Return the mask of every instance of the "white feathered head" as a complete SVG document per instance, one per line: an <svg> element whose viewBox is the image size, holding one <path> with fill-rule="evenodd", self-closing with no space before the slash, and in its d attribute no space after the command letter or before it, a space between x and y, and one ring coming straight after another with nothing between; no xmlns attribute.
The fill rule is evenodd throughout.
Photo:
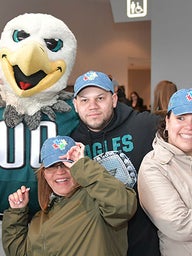
<svg viewBox="0 0 192 256"><path fill-rule="evenodd" d="M2 81L2 85L0 85L0 91L1 101L5 103L6 107L16 111L21 116L25 115L29 116L33 116L39 111L41 111L48 106L53 106L58 103L58 100L64 98L63 90L67 85L67 81L75 61L77 45L76 38L63 21L49 14L33 13L26 13L16 17L8 22L5 26L0 39L0 77ZM17 123L17 121L13 125L14 127Z"/></svg>

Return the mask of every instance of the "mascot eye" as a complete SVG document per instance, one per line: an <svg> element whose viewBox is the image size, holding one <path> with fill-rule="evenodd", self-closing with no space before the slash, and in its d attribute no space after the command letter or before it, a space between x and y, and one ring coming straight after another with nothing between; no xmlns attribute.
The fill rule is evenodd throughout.
<svg viewBox="0 0 192 256"><path fill-rule="evenodd" d="M27 33L23 30L17 31L19 30L15 30L13 33L13 36L12 37L15 42L19 42L25 39L31 35Z"/></svg>
<svg viewBox="0 0 192 256"><path fill-rule="evenodd" d="M48 49L52 51L52 52L56 52L60 50L63 46L63 41L59 39L45 39L46 44Z"/></svg>

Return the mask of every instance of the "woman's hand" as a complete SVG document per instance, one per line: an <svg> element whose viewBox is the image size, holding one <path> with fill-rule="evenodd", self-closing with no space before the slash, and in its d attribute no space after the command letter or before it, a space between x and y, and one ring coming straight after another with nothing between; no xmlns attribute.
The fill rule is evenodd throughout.
<svg viewBox="0 0 192 256"><path fill-rule="evenodd" d="M67 153L67 154L60 157L62 161L62 159L67 159L72 161L72 163L74 163L78 161L79 159L84 157L84 153L85 147L82 143L76 142L76 146L73 146ZM70 167L74 164L69 163L69 166L67 161L66 163L65 161L65 165L68 167Z"/></svg>
<svg viewBox="0 0 192 256"><path fill-rule="evenodd" d="M29 192L30 188L26 188L25 186L21 186L21 188L17 190L17 191L12 194L9 195L8 200L11 208L22 208L26 206L28 204L29 200Z"/></svg>

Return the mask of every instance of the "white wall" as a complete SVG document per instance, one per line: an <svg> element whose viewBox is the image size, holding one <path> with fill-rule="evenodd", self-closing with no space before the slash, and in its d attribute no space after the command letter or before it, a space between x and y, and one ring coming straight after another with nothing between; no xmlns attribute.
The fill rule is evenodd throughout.
<svg viewBox="0 0 192 256"><path fill-rule="evenodd" d="M177 84L178 88L188 88L192 87L192 0L184 0L180 1L172 0L154 0L152 4L151 39L152 54L151 55L151 96L153 100L153 91L156 84L161 80L167 79L172 81Z"/></svg>

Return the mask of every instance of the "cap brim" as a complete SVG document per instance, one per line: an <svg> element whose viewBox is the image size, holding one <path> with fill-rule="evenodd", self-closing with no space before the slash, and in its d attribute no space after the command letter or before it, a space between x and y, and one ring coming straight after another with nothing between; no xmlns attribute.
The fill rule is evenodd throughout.
<svg viewBox="0 0 192 256"><path fill-rule="evenodd" d="M59 159L51 161L50 157L49 160L45 161L43 161L44 167L47 168L51 166L56 163L61 162L66 162L73 163L74 161L70 159Z"/></svg>
<svg viewBox="0 0 192 256"><path fill-rule="evenodd" d="M94 86L94 87L98 87L106 91L110 91L112 90L108 89L107 88L97 84L93 83L88 83L90 84L87 84L78 89L75 93L74 91L74 97L76 97L78 93L82 90L87 87Z"/></svg>
<svg viewBox="0 0 192 256"><path fill-rule="evenodd" d="M173 114L177 116L177 115L190 114L192 113L192 108L190 104L190 106L188 105L183 105L178 107L177 107L173 109L172 110Z"/></svg>

